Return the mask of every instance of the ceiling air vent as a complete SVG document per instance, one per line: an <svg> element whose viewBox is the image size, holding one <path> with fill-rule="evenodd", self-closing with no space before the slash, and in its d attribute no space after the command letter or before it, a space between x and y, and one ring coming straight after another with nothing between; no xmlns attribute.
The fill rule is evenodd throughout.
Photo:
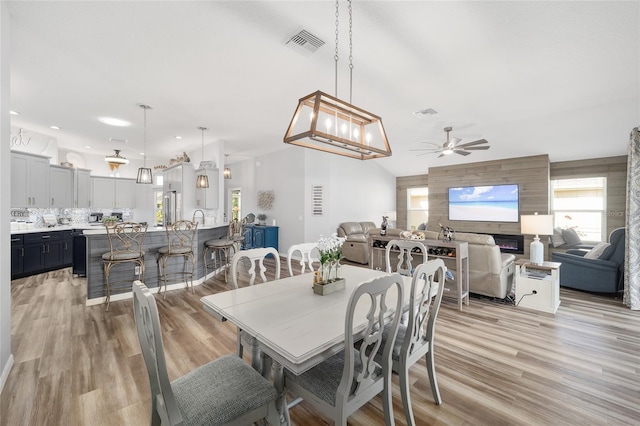
<svg viewBox="0 0 640 426"><path fill-rule="evenodd" d="M285 44L292 48L300 53L307 55L315 52L320 47L326 43L306 30L302 30L291 37Z"/></svg>

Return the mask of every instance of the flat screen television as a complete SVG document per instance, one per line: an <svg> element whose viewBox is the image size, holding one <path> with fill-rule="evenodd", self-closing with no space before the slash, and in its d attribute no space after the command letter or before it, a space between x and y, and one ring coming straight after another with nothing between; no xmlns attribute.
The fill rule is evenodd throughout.
<svg viewBox="0 0 640 426"><path fill-rule="evenodd" d="M448 194L449 220L456 221L477 221L500 222L519 222L519 188L517 184L501 184L503 185L481 186L453 187L448 189Z"/></svg>

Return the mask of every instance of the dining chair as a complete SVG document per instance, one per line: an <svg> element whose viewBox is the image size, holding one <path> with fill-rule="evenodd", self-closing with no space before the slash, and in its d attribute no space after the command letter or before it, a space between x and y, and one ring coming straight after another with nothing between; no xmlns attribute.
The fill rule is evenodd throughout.
<svg viewBox="0 0 640 426"><path fill-rule="evenodd" d="M393 344L398 328L403 302L403 279L399 274L395 273L377 278L356 287L350 297L345 318L345 349L300 375L285 370L285 389L302 398L334 421L336 425L346 425L348 417L373 398L382 392L385 425L395 425L391 400L391 355ZM390 334L385 344L383 341L383 330ZM354 341L362 341L358 350L354 346ZM382 354L377 362L374 358L380 349Z"/></svg>
<svg viewBox="0 0 640 426"><path fill-rule="evenodd" d="M227 280L227 272L231 257L231 252L236 253L239 251L241 242L244 238L243 226L237 220L229 221L226 237L207 240L204 245L205 245L203 257L204 263L204 275L207 276L209 265L214 272L220 267L224 267L225 273L225 283Z"/></svg>
<svg viewBox="0 0 640 426"><path fill-rule="evenodd" d="M134 316L139 340L147 370L151 389L151 425L234 425L243 426L266 418L269 424L280 424L280 417L276 407L277 392L271 383L242 360L233 355L223 356L204 365L169 383L156 300L145 285L136 280L133 284L134 302Z"/></svg>
<svg viewBox="0 0 640 426"><path fill-rule="evenodd" d="M118 264L129 263L134 263L137 270L133 270L139 279L144 279L145 266L144 263L144 240L147 229L147 225L133 222L109 222L105 224L109 246L109 251L103 254L102 257L106 291L106 310L109 311L110 298L114 282L110 281L111 269ZM131 285L131 279L130 276L118 282L118 284L129 290Z"/></svg>
<svg viewBox="0 0 640 426"><path fill-rule="evenodd" d="M166 298L167 285L170 280L183 279L188 289L190 282L192 293L194 293L193 282L196 269L196 261L194 249L194 245L197 227L198 223L186 220L179 220L165 227L168 242L167 245L158 249L158 260L160 287L159 292L164 284L164 297ZM179 270L175 264L168 273L167 268L168 259L179 257L185 258L182 270ZM189 261L192 266L189 268Z"/></svg>
<svg viewBox="0 0 640 426"><path fill-rule="evenodd" d="M394 340L392 355L392 370L398 374L402 401L406 419L407 425L415 425L411 404L409 384L409 368L424 356L426 361L432 395L436 404L441 404L442 400L437 383L434 361L434 349L435 325L443 294L446 269L443 259L434 259L417 266L413 276L410 292L409 319L406 325L400 324L397 331L397 336L393 338L394 329L392 325L385 326L383 337L385 344L390 340ZM379 349L375 359L385 360L386 354Z"/></svg>
<svg viewBox="0 0 640 426"><path fill-rule="evenodd" d="M312 243L307 243L295 244L289 247L287 254L287 264L289 276L293 276L292 259L295 253L300 253L300 258L299 263L301 267L300 273L304 274L307 266L312 273L315 269L313 265L314 262L319 262L319 257L314 257L312 252L318 253L318 245L317 241Z"/></svg>
<svg viewBox="0 0 640 426"><path fill-rule="evenodd" d="M276 249L271 247L266 248L257 248L240 251L234 254L231 263L231 268L230 272L232 279L232 284L234 289L239 288L238 281L239 272L238 267L239 262L248 260L251 263L247 269L249 276L249 285L254 285L257 274L256 267L263 283L268 281L265 272L268 270L264 263L265 259L271 254L275 263L274 280L280 279L281 268L279 255ZM251 354L252 366L257 370L262 372L268 368L262 355L255 342L255 338L248 335L238 328L237 335L237 354L239 358L243 358L243 341L251 346L252 350Z"/></svg>
<svg viewBox="0 0 640 426"><path fill-rule="evenodd" d="M264 263L265 259L270 255L273 257L275 264L274 279L280 279L280 274L281 268L279 255L276 249L272 247L267 247L265 248L257 248L245 250L242 250L234 254L231 263L231 267L230 271L232 279L232 284L234 288L238 288L238 276L239 272L238 267L238 263L247 260L251 263L247 270L249 277L249 285L254 285L258 272L262 282L268 282L267 278L265 274L267 268Z"/></svg>
<svg viewBox="0 0 640 426"><path fill-rule="evenodd" d="M425 261L427 260L427 250L424 244L418 240L405 240L395 239L388 242L385 253L386 268L387 272L394 272L394 271L406 276L412 276L412 272L414 269L413 254L420 253L419 257ZM395 252L394 247L398 249L397 262L391 260L392 256Z"/></svg>

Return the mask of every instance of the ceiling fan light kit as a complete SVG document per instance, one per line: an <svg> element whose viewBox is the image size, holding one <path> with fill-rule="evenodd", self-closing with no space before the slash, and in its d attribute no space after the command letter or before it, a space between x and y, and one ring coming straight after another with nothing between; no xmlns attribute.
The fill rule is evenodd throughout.
<svg viewBox="0 0 640 426"><path fill-rule="evenodd" d="M111 171L118 169L120 165L125 165L129 163L129 160L124 157L120 155L120 150L116 149L114 150L115 154L108 156L105 157L105 161L109 166Z"/></svg>
<svg viewBox="0 0 640 426"><path fill-rule="evenodd" d="M335 73L335 97L318 90L300 99L291 121L284 136L284 143L290 144L362 160L391 156L391 149L380 117L353 105L351 101L353 64L352 43L352 11L351 0L347 0L349 13L349 40L350 96L349 103L337 98L338 30L339 2L336 0L335 6L336 10Z"/></svg>
<svg viewBox="0 0 640 426"><path fill-rule="evenodd" d="M444 130L446 134L446 141L441 145L428 142L422 142L432 146L428 148L411 149L410 151L425 151L420 154L417 154L418 156L428 154L439 153L439 157L450 155L454 153L465 156L469 155L473 150L488 150L490 147L486 139L481 139L466 143L460 144L462 139L450 136L450 132L452 131L452 127L445 127Z"/></svg>

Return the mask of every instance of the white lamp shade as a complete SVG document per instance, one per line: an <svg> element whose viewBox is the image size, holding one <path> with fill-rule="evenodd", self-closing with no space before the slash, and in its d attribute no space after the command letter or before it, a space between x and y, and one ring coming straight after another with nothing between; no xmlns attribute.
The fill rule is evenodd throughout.
<svg viewBox="0 0 640 426"><path fill-rule="evenodd" d="M553 215L535 215L521 215L521 233L527 235L551 235L553 232Z"/></svg>

